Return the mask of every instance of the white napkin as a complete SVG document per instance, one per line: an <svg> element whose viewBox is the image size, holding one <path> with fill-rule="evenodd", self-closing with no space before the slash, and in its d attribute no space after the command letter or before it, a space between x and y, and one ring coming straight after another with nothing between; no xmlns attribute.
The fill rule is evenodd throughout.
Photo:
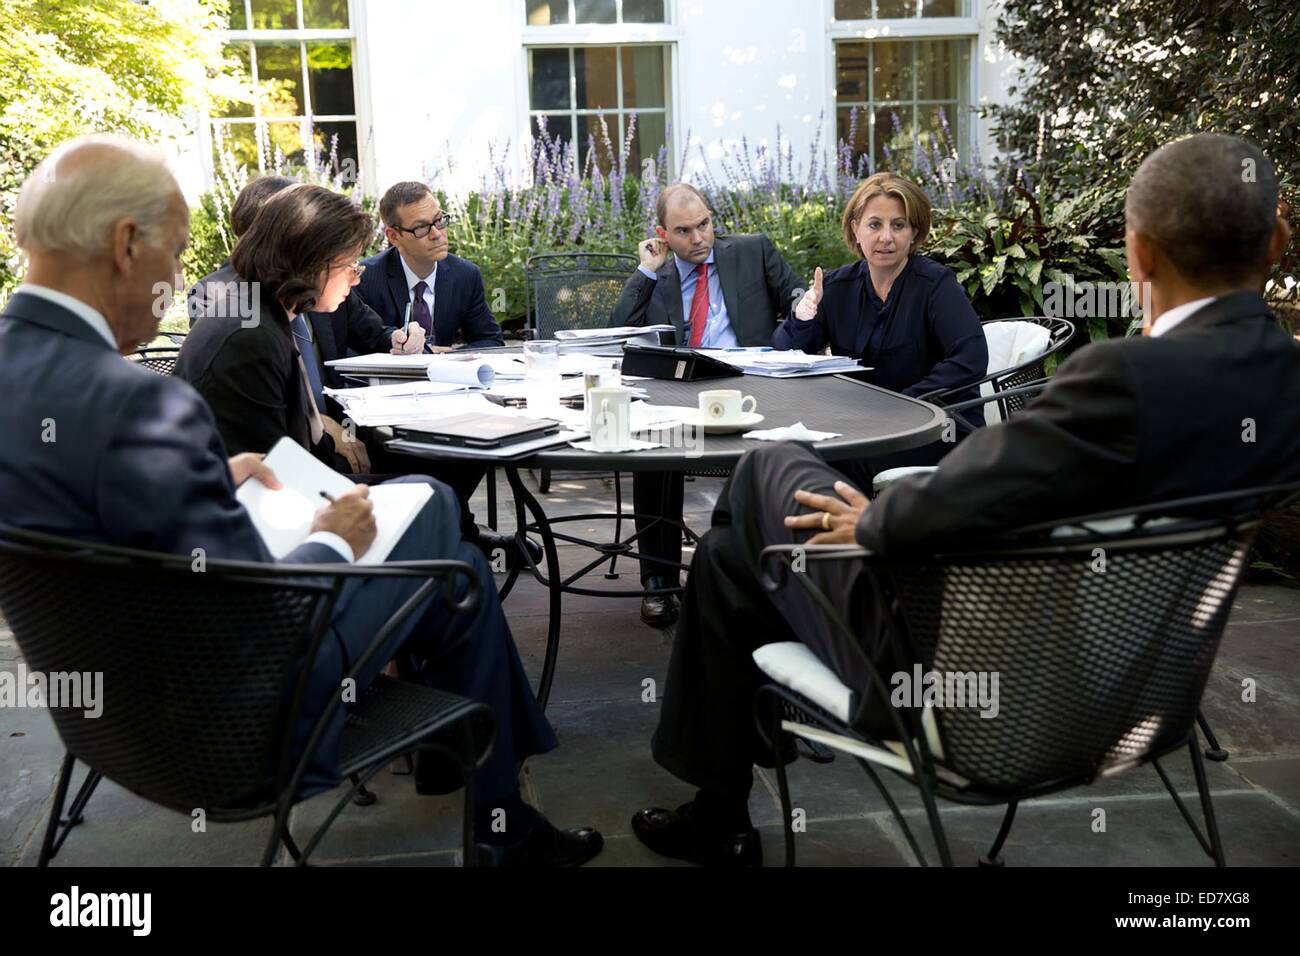
<svg viewBox="0 0 1300 956"><path fill-rule="evenodd" d="M579 441L572 441L568 444L577 449L602 454L620 453L665 447L664 443L651 442L633 438L627 446L615 449L596 448L591 440Z"/></svg>
<svg viewBox="0 0 1300 956"><path fill-rule="evenodd" d="M793 425L779 428L749 431L744 434L745 438L767 441L795 441L812 442L821 441L841 436L841 433L809 430L802 422L798 422Z"/></svg>

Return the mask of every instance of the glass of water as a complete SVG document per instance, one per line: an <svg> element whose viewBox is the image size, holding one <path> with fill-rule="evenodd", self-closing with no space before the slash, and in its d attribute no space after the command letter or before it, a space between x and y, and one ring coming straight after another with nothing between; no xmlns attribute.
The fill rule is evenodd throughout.
<svg viewBox="0 0 1300 956"><path fill-rule="evenodd" d="M561 378L559 366L558 343L552 339L524 342L526 406L530 413L546 416L554 415L559 411Z"/></svg>

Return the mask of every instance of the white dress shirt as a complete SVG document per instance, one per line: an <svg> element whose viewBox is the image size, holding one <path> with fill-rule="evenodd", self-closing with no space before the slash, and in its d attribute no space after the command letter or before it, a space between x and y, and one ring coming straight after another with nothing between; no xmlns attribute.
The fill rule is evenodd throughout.
<svg viewBox="0 0 1300 956"><path fill-rule="evenodd" d="M16 293L28 293L47 300L68 310L83 320L93 329L111 346L114 351L118 351L118 343L104 316L87 303L71 295L39 285L24 283L17 288Z"/></svg>
<svg viewBox="0 0 1300 956"><path fill-rule="evenodd" d="M104 338L116 353L118 347L115 338L104 316L91 306L81 300L62 292L26 282L15 291L31 294L63 307L81 319ZM311 534L306 538L306 543L322 543L335 551L348 563L352 563L356 560L352 548L343 538L331 532L319 531Z"/></svg>
<svg viewBox="0 0 1300 956"><path fill-rule="evenodd" d="M426 289L423 297L428 307L431 320L434 315L435 295L435 283L438 263L435 262L434 267L427 277L422 278L416 275L399 252L399 260L406 278L408 290L408 302L413 303L415 286L422 281L426 283ZM430 345L433 340L430 336Z"/></svg>
<svg viewBox="0 0 1300 956"><path fill-rule="evenodd" d="M1166 311L1157 318L1151 329L1149 336L1154 338L1165 334L1188 318L1202 307L1214 301L1216 297L1207 297L1186 303Z"/></svg>

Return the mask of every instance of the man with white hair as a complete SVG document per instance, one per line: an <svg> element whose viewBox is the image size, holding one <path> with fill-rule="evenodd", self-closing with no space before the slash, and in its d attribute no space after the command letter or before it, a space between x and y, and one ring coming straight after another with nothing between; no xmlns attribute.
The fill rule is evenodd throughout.
<svg viewBox="0 0 1300 956"><path fill-rule="evenodd" d="M7 302L0 324L0 524L70 537L190 556L199 547L210 558L273 561L234 490L249 478L279 487L258 453L227 457L211 412L191 386L178 378L158 376L120 357L155 336L164 307L178 288L181 253L187 241L188 213L183 197L160 157L135 143L105 136L69 141L40 163L19 194L15 218L16 239L30 260L25 282ZM518 762L558 745L553 732L533 697L482 552L460 539L456 499L444 485L422 478L434 485L434 493L390 555L393 560L454 559L470 563L479 582L479 602L472 613L453 615L440 592L406 618L369 673L357 677L363 688L398 651L415 657L438 686L489 704L499 724L495 746L478 773L475 823L484 863L574 865L595 857L603 842L594 829L558 830L519 797ZM306 689L297 745L384 621L408 599L419 583L372 579L345 584L330 621L335 640L323 641ZM364 555L377 533L367 488L361 484L316 512L308 539L283 559L291 563L340 564ZM305 786L312 793L338 783L337 748L346 713L341 711L313 757ZM331 282L323 265L317 283Z"/></svg>

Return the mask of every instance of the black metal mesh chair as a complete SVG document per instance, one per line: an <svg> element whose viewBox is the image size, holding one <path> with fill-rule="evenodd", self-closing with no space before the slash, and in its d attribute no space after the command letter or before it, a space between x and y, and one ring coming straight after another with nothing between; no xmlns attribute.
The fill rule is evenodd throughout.
<svg viewBox="0 0 1300 956"><path fill-rule="evenodd" d="M164 376L172 374L179 355L179 346L140 347L128 358L141 366Z"/></svg>
<svg viewBox="0 0 1300 956"><path fill-rule="evenodd" d="M531 256L525 264L525 280L527 317L526 334L529 339L550 339L559 330L601 328L609 325L614 306L628 278L637 267L638 257L626 254L562 253Z"/></svg>
<svg viewBox="0 0 1300 956"><path fill-rule="evenodd" d="M353 784L300 852L288 829L289 810L299 799L310 760L345 700L346 693L332 694L300 756L291 752L292 731L299 717L308 675L322 640L328 639L330 615L346 578L401 577L420 582L412 598L381 627L349 673L353 677L370 664L395 627L440 586L453 608L469 611L479 598L471 567L456 561L395 562L378 566L288 565L208 559L200 569L189 555L159 554L0 528L0 605L30 669L46 674L102 674L103 713L94 719L69 706L50 707L66 753L39 859L43 867L57 853L103 776L151 801L187 814L202 808L210 822L275 817L261 863L269 866L280 842L303 865L339 813L371 777L397 756L432 749L450 756L466 780L465 861L472 864L473 771L489 753L496 727L488 707L435 689L381 677L362 691L348 713L339 753L342 775ZM76 760L90 768L64 822L60 820ZM465 597L456 601L452 588L458 573L470 580ZM77 600L68 600L68 581L76 581Z"/></svg>
<svg viewBox="0 0 1300 956"><path fill-rule="evenodd" d="M822 703L778 683L760 690L759 722L770 741L792 733L853 754L884 797L922 866L927 863L919 845L871 763L883 765L919 786L941 862L952 864L935 797L976 805L1007 805L1002 824L984 863L1000 866L998 857L1020 801L1095 781L1100 776L1150 761L1206 853L1221 867L1225 861L1196 735L1197 711L1261 515L1300 493L1300 483L1146 506L1135 513L1112 512L1038 526L969 550L906 559L877 557L859 548L804 547L806 559L865 561L877 607L885 611L896 660L919 662L927 675L1000 675L997 716L987 720L976 707L890 708L893 745L864 735ZM1183 746L1189 749L1205 823L1203 835L1158 761ZM859 641L807 573L789 575L807 590L845 640ZM788 866L795 860L785 767L778 767L778 782L785 815ZM890 699L890 677L871 670L870 686L857 691ZM782 545L764 550L764 562L795 550Z"/></svg>
<svg viewBox="0 0 1300 956"><path fill-rule="evenodd" d="M614 307L628 278L636 268L639 260L634 255L595 253L558 253L530 256L525 265L526 323L525 339L552 339L559 330L601 328L609 325ZM536 476L540 492L548 493L553 475L550 469L542 469ZM619 475L614 473L615 490L620 490Z"/></svg>
<svg viewBox="0 0 1300 956"><path fill-rule="evenodd" d="M1046 350L1030 359L1010 367L991 371L979 380L956 389L939 390L920 396L922 400L944 405L955 396L987 383L993 388L993 395L985 398L985 402L996 402L1003 421L1020 410L1033 398L1001 394L1046 378L1046 364L1049 358L1066 347L1075 334L1075 326L1066 319L1047 317L1024 317L986 321L981 323L987 335L990 328L1004 322L1020 322L1034 324L1044 328L1050 333Z"/></svg>

